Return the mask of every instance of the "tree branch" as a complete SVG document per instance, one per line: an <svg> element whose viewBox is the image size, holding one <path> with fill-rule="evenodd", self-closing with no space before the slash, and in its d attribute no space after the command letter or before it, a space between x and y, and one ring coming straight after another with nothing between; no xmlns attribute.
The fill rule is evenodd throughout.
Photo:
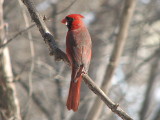
<svg viewBox="0 0 160 120"><path fill-rule="evenodd" d="M39 30L41 34L44 39L44 40L49 47L50 53L50 55L54 55L56 60L61 60L61 59L67 63L68 65L69 63L68 59L66 55L63 51L59 49L55 41L54 37L49 31L44 22L42 18L36 10L33 4L30 0L22 0L22 1L26 6L29 12L31 17L36 24L39 29ZM87 74L84 74L82 75L85 82L94 93L98 95L109 108L120 117L125 120L132 120L132 118L126 113L116 104L109 99L105 94L93 81Z"/></svg>
<svg viewBox="0 0 160 120"><path fill-rule="evenodd" d="M135 71L137 71L146 64L148 63L156 56L160 53L160 49L159 48L157 49L152 53L154 54L152 54L145 59L135 67L134 71L132 71L126 75L125 80L127 80L131 78L134 74Z"/></svg>
<svg viewBox="0 0 160 120"><path fill-rule="evenodd" d="M20 35L34 27L36 24L33 24L20 31L13 36L11 36L13 37L7 40L6 41L4 44L0 45L0 49L5 47L6 46L12 41ZM58 12L55 13L55 17L56 16L64 12L70 8L77 0L73 0L75 1L71 2L71 4L62 10ZM50 17L49 16L49 18L50 18ZM0 26L0 28L1 28L1 27Z"/></svg>
<svg viewBox="0 0 160 120"><path fill-rule="evenodd" d="M0 49L1 49L7 46L9 43L20 35L27 31L36 25L34 24L33 24L28 27L15 34L12 38L8 39L6 42L1 45L0 44Z"/></svg>
<svg viewBox="0 0 160 120"><path fill-rule="evenodd" d="M154 116L153 119L154 120L159 120L160 118L160 105L157 111L156 111Z"/></svg>
<svg viewBox="0 0 160 120"><path fill-rule="evenodd" d="M140 120L144 120L148 117L146 117L150 104L151 98L152 98L151 96L153 93L152 89L153 90L156 78L159 65L160 56L159 58L160 54L159 52L158 54L155 58L154 56L154 60L153 60L150 72L150 75L148 79L147 88L146 88L144 100L142 104L142 107L139 114L140 118Z"/></svg>
<svg viewBox="0 0 160 120"><path fill-rule="evenodd" d="M112 111L113 112L115 113L124 120L133 120L130 116L121 109L118 104L116 104L107 96L106 95L93 81L87 74L83 74L83 79L90 89L100 98L101 98L101 99Z"/></svg>
<svg viewBox="0 0 160 120"><path fill-rule="evenodd" d="M111 81L117 66L118 66L123 50L126 40L128 34L128 30L132 15L133 14L136 2L136 0L125 0L124 5L124 6L121 19L120 18L118 37L117 35L116 41L114 45L113 52L112 50L110 61L105 72L105 73L102 84L101 85L101 89L107 92L109 88ZM100 114L103 107L103 103L98 99L100 98L97 97L94 102L87 116L87 120L96 120L98 119Z"/></svg>
<svg viewBox="0 0 160 120"><path fill-rule="evenodd" d="M41 100L37 97L35 93L32 94L32 99L34 102L46 117L48 120L53 120L52 116L51 115L47 109L43 106ZM29 87L21 80L19 80L19 82L26 91L29 95ZM22 115L23 120L24 120L25 116ZM26 114L26 110L24 110L24 114ZM25 103L28 104L28 103L29 102ZM26 109L26 108L25 107L25 109ZM27 109L28 109L28 108L27 107Z"/></svg>

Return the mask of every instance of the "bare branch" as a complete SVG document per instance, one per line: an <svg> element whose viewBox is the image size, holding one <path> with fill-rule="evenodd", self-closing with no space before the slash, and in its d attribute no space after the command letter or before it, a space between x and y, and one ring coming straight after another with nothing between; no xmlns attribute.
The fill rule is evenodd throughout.
<svg viewBox="0 0 160 120"><path fill-rule="evenodd" d="M114 74L116 68L119 63L121 55L123 51L123 50L126 40L128 34L128 30L132 15L133 14L136 2L136 0L125 0L122 16L120 20L120 24L118 36L117 36L113 51L111 55L110 61L107 67L103 81L101 86L102 90L107 91L110 85L111 80ZM103 105L103 104L99 99L98 97L97 97L87 117L87 120L97 120L101 112Z"/></svg>
<svg viewBox="0 0 160 120"><path fill-rule="evenodd" d="M160 118L160 106L157 111L156 113L155 111L155 115L153 119L154 120L159 120Z"/></svg>
<svg viewBox="0 0 160 120"><path fill-rule="evenodd" d="M30 107L30 103L31 99L30 99L32 95L32 76L34 69L34 60L35 54L34 45L31 32L32 31L28 30L27 33L29 41L31 54L31 64L30 69L28 82L29 86L29 93L28 104L25 105L29 106L25 108L27 108L24 116L23 119L25 119L25 114L26 116ZM21 10L23 18L24 18L25 23L25 27L28 28L29 26L29 21L27 17L26 12L23 6L24 6L21 0L18 0Z"/></svg>
<svg viewBox="0 0 160 120"><path fill-rule="evenodd" d="M48 110L43 106L40 100L36 95L34 92L32 95L32 99L34 102L44 114L48 120L52 120L52 117ZM22 86L27 92L28 94L29 92L29 87L21 80L19 80L19 82ZM25 110L24 113L26 112ZM24 119L24 116L23 117Z"/></svg>
<svg viewBox="0 0 160 120"><path fill-rule="evenodd" d="M155 57L151 67L150 74L148 81L148 83L147 88L145 93L144 102L143 102L141 110L139 114L140 118L140 120L146 120L147 117L146 117L150 103L152 93L153 85L154 87L154 82L155 82L158 69L159 62L160 58L159 56L160 56L160 53L158 53L159 55L158 55Z"/></svg>
<svg viewBox="0 0 160 120"><path fill-rule="evenodd" d="M46 43L49 47L50 53L50 55L54 55L56 60L61 60L61 59L68 63L69 63L68 59L66 55L63 51L59 49L53 36L49 31L45 24L45 23L42 18L36 10L35 7L34 7L32 2L27 0L22 0L22 2L26 5L31 16L31 17L36 24L39 29L40 32Z"/></svg>
<svg viewBox="0 0 160 120"><path fill-rule="evenodd" d="M7 40L7 42L3 43L5 44L0 45L0 48L2 48L6 47L9 43L20 35L27 31L36 25L34 24L33 24L28 27L24 29L16 34L11 38Z"/></svg>
<svg viewBox="0 0 160 120"><path fill-rule="evenodd" d="M34 5L33 4L30 0L22 0L23 2L26 6L31 16L31 17L36 24L39 29L40 32L45 41L49 47L50 53L55 56L56 60L61 60L61 59L69 64L69 63L68 59L66 55L63 51L59 49L52 34L49 31L44 22L42 18L39 14L35 9ZM87 74L83 74L82 76L83 76L85 82L94 93L97 94L110 109L123 119L126 120L132 120L132 118L127 115L120 107L109 99L105 94L93 81Z"/></svg>
<svg viewBox="0 0 160 120"><path fill-rule="evenodd" d="M156 56L158 56L156 55L160 53L160 49L159 48L155 50L153 54L152 54L145 59L135 67L134 71L132 71L126 75L125 80L127 80L131 78L134 74L135 71L137 71L143 66L147 63L148 63Z"/></svg>
<svg viewBox="0 0 160 120"><path fill-rule="evenodd" d="M77 0L74 0L71 4L64 9L56 13L56 14L60 14L64 12L72 6Z"/></svg>
<svg viewBox="0 0 160 120"><path fill-rule="evenodd" d="M29 26L17 33L12 37L6 41L7 42L1 45L0 44L0 48L3 48L9 44L9 43L20 35L34 27L36 24L33 24ZM77 0L74 0L71 4L62 10L58 12L55 13L55 16L60 14L64 12L70 8ZM0 26L0 28L1 28L1 27Z"/></svg>
<svg viewBox="0 0 160 120"><path fill-rule="evenodd" d="M93 81L87 74L83 74L83 78L85 82L92 91L100 98L101 98L101 99L110 109L124 120L133 120L130 116L121 109L117 103L116 105L113 101L112 102L110 98L106 96L106 95Z"/></svg>
<svg viewBox="0 0 160 120"><path fill-rule="evenodd" d="M31 32L30 31L29 29L27 32L30 45L31 57L31 64L29 76L29 85L30 89L29 96L31 96L32 92L32 74L34 70L34 60L35 54L34 45ZM29 21L26 14L25 10L23 6L23 2L22 4L21 0L18 0L22 13L25 23L25 27L28 28L29 26Z"/></svg>

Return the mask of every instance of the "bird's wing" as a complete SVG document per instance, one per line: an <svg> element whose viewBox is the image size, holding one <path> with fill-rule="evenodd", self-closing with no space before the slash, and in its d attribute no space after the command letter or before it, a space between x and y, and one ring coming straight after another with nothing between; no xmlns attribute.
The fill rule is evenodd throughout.
<svg viewBox="0 0 160 120"><path fill-rule="evenodd" d="M67 36L67 40L66 44L67 48L67 56L69 56L70 61L71 61L73 65L74 63L75 68L78 67L80 67L82 64L84 67L86 72L88 71L89 63L90 65L91 55L91 39L88 31L87 28L83 27L84 28L81 28L74 30L68 32Z"/></svg>

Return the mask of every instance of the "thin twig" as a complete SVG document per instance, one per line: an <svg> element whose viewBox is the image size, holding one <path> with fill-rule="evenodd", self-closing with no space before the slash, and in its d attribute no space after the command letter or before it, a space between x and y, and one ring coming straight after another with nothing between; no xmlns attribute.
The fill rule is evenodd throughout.
<svg viewBox="0 0 160 120"><path fill-rule="evenodd" d="M71 4L64 9L58 12L56 12L56 15L60 14L64 12L66 12L66 10L70 8L77 0L73 0L75 1L71 2Z"/></svg>
<svg viewBox="0 0 160 120"><path fill-rule="evenodd" d="M154 51L154 53L150 55L150 56L145 59L135 67L134 71L131 72L126 75L125 80L125 81L128 80L134 75L135 71L137 71L143 66L147 63L148 63L156 56L160 53L160 49L158 47L158 49Z"/></svg>
<svg viewBox="0 0 160 120"><path fill-rule="evenodd" d="M44 114L48 120L53 120L51 115L47 109L42 105L41 100L37 97L35 93L32 94L32 99L34 102L38 107ZM19 80L19 82L26 91L29 92L29 87L21 80Z"/></svg>
<svg viewBox="0 0 160 120"><path fill-rule="evenodd" d="M20 35L27 31L35 26L35 24L33 24L28 27L15 34L12 38L8 39L7 42L1 45L0 44L0 49L6 47L9 43Z"/></svg>
<svg viewBox="0 0 160 120"><path fill-rule="evenodd" d="M29 41L31 54L31 63L29 75L29 80L28 78L29 84L28 82L29 86L29 94L28 92L29 97L26 105L26 109L25 114L23 118L24 120L28 112L30 107L30 103L32 94L32 76L34 69L34 60L35 54L34 45L31 32L30 31L29 29L27 32L27 33ZM21 10L25 23L25 27L28 28L29 26L29 21L26 14L25 10L23 6L23 4L21 0L18 0Z"/></svg>
<svg viewBox="0 0 160 120"><path fill-rule="evenodd" d="M35 26L37 24L33 24L28 27L24 29L17 33L9 39L5 41L7 41L7 42L1 45L0 44L0 48L4 48L6 46L12 41L20 35L21 35L25 32L29 30ZM58 12L55 13L55 17L56 16L63 13L71 7L77 0L74 0L72 3L62 10Z"/></svg>
<svg viewBox="0 0 160 120"><path fill-rule="evenodd" d="M11 38L7 40L7 42L1 45L0 44L0 48L2 48L6 47L9 43L20 35L27 31L35 26L35 24L33 24L28 27L17 33Z"/></svg>
<svg viewBox="0 0 160 120"><path fill-rule="evenodd" d="M36 24L39 29L40 32L46 43L49 47L49 48L51 55L54 55L56 60L62 60L68 63L69 65L69 63L68 59L66 55L63 51L59 49L55 41L54 37L49 31L44 22L42 18L36 10L33 4L30 0L22 0L23 2L26 6L29 12L31 17ZM99 96L108 107L120 117L125 120L132 120L132 118L125 113L119 106L111 101L105 94L93 81L87 74L84 74L82 75L85 82L94 93Z"/></svg>
<svg viewBox="0 0 160 120"><path fill-rule="evenodd" d="M29 88L30 88L29 92L29 96L31 96L32 92L32 75L34 68L34 61L35 53L34 46L32 38L32 35L29 29L27 32L30 45L31 55L31 66L29 76ZM26 28L30 27L29 26L29 21L26 14L25 10L23 6L23 2L22 4L21 0L18 0L21 8L22 10L22 14L24 18Z"/></svg>

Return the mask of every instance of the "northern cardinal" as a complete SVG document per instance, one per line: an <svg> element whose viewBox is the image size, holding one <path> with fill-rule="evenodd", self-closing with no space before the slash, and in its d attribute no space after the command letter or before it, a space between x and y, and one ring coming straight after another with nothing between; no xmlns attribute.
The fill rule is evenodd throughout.
<svg viewBox="0 0 160 120"><path fill-rule="evenodd" d="M65 23L68 29L68 30L66 38L66 50L67 56L71 64L72 71L71 78L69 93L66 105L69 111L70 110L77 111L78 109L80 97L80 90L82 78L82 73L87 73L88 71L89 66L91 58L91 50L92 44L90 35L83 21L82 20L83 16L79 14L71 14L67 16L60 22Z"/></svg>

